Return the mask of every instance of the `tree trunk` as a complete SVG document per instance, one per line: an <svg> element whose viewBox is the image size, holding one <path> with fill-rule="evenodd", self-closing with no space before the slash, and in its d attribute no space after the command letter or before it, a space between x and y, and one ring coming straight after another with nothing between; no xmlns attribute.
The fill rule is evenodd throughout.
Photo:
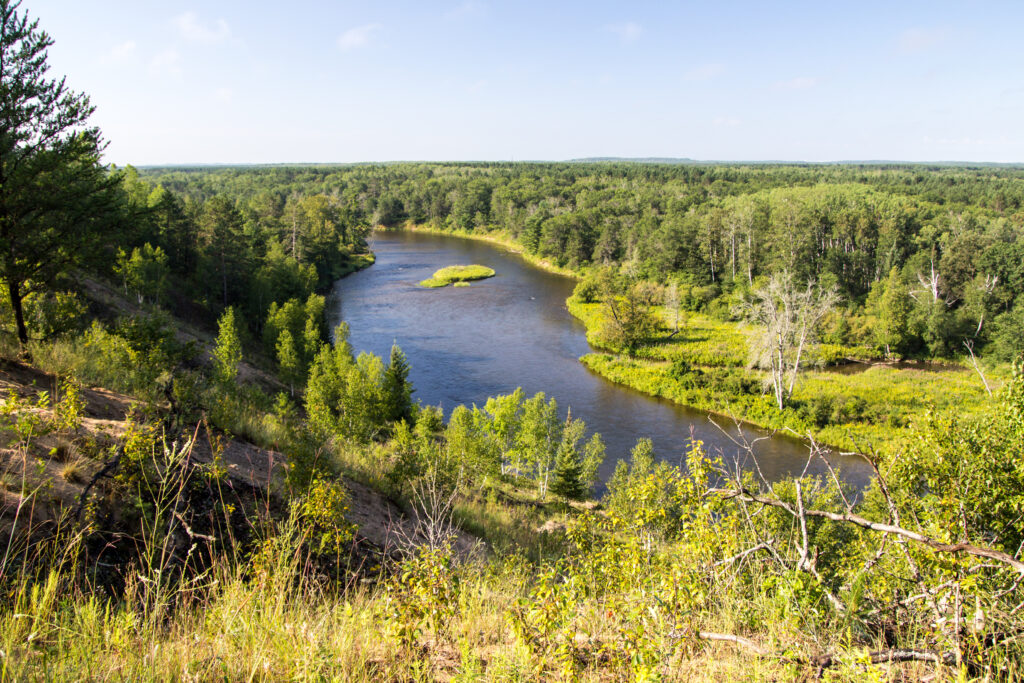
<svg viewBox="0 0 1024 683"><path fill-rule="evenodd" d="M15 280L11 279L8 283L9 296L16 323L18 337L22 350L27 345L28 341L27 329L24 321L22 296L19 285Z"/></svg>

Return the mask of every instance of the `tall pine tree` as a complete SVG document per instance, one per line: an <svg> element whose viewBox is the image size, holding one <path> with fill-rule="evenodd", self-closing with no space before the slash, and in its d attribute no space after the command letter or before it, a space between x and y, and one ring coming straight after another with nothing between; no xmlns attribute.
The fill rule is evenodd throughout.
<svg viewBox="0 0 1024 683"><path fill-rule="evenodd" d="M118 176L107 173L98 163L104 146L99 130L86 124L94 109L86 95L72 92L62 79L48 79L47 49L54 41L21 11L19 1L0 0L0 205L0 277L5 282L20 344L25 345L29 338L23 310L25 297L49 285L92 252L119 222L122 207Z"/></svg>
<svg viewBox="0 0 1024 683"><path fill-rule="evenodd" d="M386 420L393 422L402 420L411 421L412 415L412 405L411 395L414 391L408 377L411 368L406 357L395 342L391 350L389 363L384 373L383 387L386 404Z"/></svg>

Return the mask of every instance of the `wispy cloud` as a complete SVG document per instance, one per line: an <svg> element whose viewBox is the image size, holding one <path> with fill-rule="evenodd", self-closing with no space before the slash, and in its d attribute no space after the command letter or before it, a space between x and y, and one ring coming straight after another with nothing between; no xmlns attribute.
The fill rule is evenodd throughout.
<svg viewBox="0 0 1024 683"><path fill-rule="evenodd" d="M203 23L195 12L190 11L175 17L174 22L181 36L187 41L214 44L223 42L231 38L231 30L225 20L219 19L211 23Z"/></svg>
<svg viewBox="0 0 1024 683"><path fill-rule="evenodd" d="M113 47L101 57L101 63L113 63L127 61L136 55L137 45L132 39Z"/></svg>
<svg viewBox="0 0 1024 683"><path fill-rule="evenodd" d="M684 78L689 81L706 81L715 78L725 72L725 65L718 63L710 63L691 68L684 73Z"/></svg>
<svg viewBox="0 0 1024 683"><path fill-rule="evenodd" d="M903 31L898 38L898 47L901 52L911 54L926 51L943 43L950 36L950 31L945 28L931 28L915 27Z"/></svg>
<svg viewBox="0 0 1024 683"><path fill-rule="evenodd" d="M798 77L791 79L774 83L773 87L778 90L794 91L811 89L817 86L820 82L818 78L806 77Z"/></svg>
<svg viewBox="0 0 1024 683"><path fill-rule="evenodd" d="M344 51L349 51L365 47L371 43L376 32L381 28L380 24L373 23L351 28L342 33L337 40L338 47Z"/></svg>
<svg viewBox="0 0 1024 683"><path fill-rule="evenodd" d="M720 128L734 128L740 126L742 122L741 119L735 116L718 116L713 121L713 126Z"/></svg>
<svg viewBox="0 0 1024 683"><path fill-rule="evenodd" d="M149 66L150 72L156 75L180 76L182 72L181 63L181 56L176 49L169 49L157 54L150 62Z"/></svg>
<svg viewBox="0 0 1024 683"><path fill-rule="evenodd" d="M467 16L471 16L483 14L486 8L485 4L477 0L465 0L453 9L445 13L444 17L449 20L456 19Z"/></svg>
<svg viewBox="0 0 1024 683"><path fill-rule="evenodd" d="M228 104L232 102L234 95L232 88L220 87L214 93L214 99L219 103L224 104Z"/></svg>
<svg viewBox="0 0 1024 683"><path fill-rule="evenodd" d="M618 36L623 43L632 43L639 39L643 31L642 26L635 22L630 21L623 23L610 25L606 28L614 34Z"/></svg>

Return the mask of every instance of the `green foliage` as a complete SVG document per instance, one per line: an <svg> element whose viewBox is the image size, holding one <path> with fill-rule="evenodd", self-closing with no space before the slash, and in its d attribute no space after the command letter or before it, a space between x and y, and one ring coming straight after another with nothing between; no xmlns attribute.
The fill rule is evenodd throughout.
<svg viewBox="0 0 1024 683"><path fill-rule="evenodd" d="M385 371L383 383L383 389L385 396L385 409L386 419L391 422L411 421L413 412L412 394L414 390L407 377L411 369L406 357L396 343L391 348L389 363Z"/></svg>
<svg viewBox="0 0 1024 683"><path fill-rule="evenodd" d="M292 385L304 382L308 374L310 365L324 343L323 324L326 302L323 296L311 293L304 303L296 299L290 299L282 304L271 303L263 332L264 343L267 351L277 359L279 367L287 380Z"/></svg>
<svg viewBox="0 0 1024 683"><path fill-rule="evenodd" d="M343 553L344 548L354 537L355 527L344 518L349 510L349 498L347 492L340 482L328 480L321 476L315 476L299 503L299 518L303 524L304 533L308 533L314 549L319 553L337 556Z"/></svg>
<svg viewBox="0 0 1024 683"><path fill-rule="evenodd" d="M459 609L458 595L460 586L459 576L453 565L453 553L450 547L433 548L423 547L398 567L394 577L388 584L381 608L381 618L389 635L396 639L404 651L413 647L429 634L437 641L445 641L451 637L449 627Z"/></svg>
<svg viewBox="0 0 1024 683"><path fill-rule="evenodd" d="M81 392L81 385L73 379L63 379L60 384L57 401L53 406L53 418L52 422L55 429L62 432L77 432L81 426L86 404Z"/></svg>
<svg viewBox="0 0 1024 683"><path fill-rule="evenodd" d="M450 284L466 283L470 281L489 278L495 276L495 271L489 267L478 265L457 265L438 269L429 279L419 282L420 286L431 288L445 287Z"/></svg>
<svg viewBox="0 0 1024 683"><path fill-rule="evenodd" d="M588 491L583 482L583 465L581 457L577 449L573 446L562 446L557 454L554 469L551 476L550 491L555 495L574 500L581 500Z"/></svg>
<svg viewBox="0 0 1024 683"><path fill-rule="evenodd" d="M285 329L278 335L276 353L276 357L282 378L290 385L292 394L294 395L294 384L302 379L302 362L293 337L289 329Z"/></svg>
<svg viewBox="0 0 1024 683"><path fill-rule="evenodd" d="M145 243L141 248L135 247L129 255L123 248L118 250L114 271L122 280L126 295L130 292L135 294L140 304L148 300L153 303L161 303L169 274L168 257L161 247Z"/></svg>
<svg viewBox="0 0 1024 683"><path fill-rule="evenodd" d="M229 307L218 321L218 334L213 352L214 372L214 379L225 388L233 384L238 374L238 367L242 359L242 348L234 308Z"/></svg>
<svg viewBox="0 0 1024 683"><path fill-rule="evenodd" d="M641 282L632 282L624 278L620 278L606 270L601 277L602 318L603 323L596 333L596 337L602 346L621 351L633 356L641 345L650 341L658 328L658 321L653 311L654 294L646 284Z"/></svg>
<svg viewBox="0 0 1024 683"><path fill-rule="evenodd" d="M48 79L47 51L54 41L14 2L6 0L0 7L3 30L0 36L0 60L4 65L0 90L0 110L4 111L2 134L0 138L0 176L3 180L0 196L0 277L6 286L19 342L23 347L30 340L22 303L28 292L51 287L56 279L92 256L115 235L123 214L117 176L108 174L99 162L104 144L99 130L87 124L94 109L86 95L70 91L63 78Z"/></svg>
<svg viewBox="0 0 1024 683"><path fill-rule="evenodd" d="M1024 370L1019 362L1014 367L1013 375L1001 392L999 403L976 418L953 414L930 414L902 457L893 462L891 474L908 497L900 501L911 509L922 524L955 542L963 535L1014 552L1024 540L1024 522L1019 514L1024 504Z"/></svg>
<svg viewBox="0 0 1024 683"><path fill-rule="evenodd" d="M365 353L354 359L348 340L348 327L343 323L336 328L334 345L324 345L315 356L311 365L305 395L306 407L312 427L323 436L336 436L361 442L368 442L383 431L387 420L387 397L384 390L385 370L379 358Z"/></svg>
<svg viewBox="0 0 1024 683"><path fill-rule="evenodd" d="M80 332L86 319L87 305L80 294L68 291L50 290L51 291L31 292L23 297L23 310L26 323L40 339L47 340L71 333ZM0 323L5 331L16 333L16 323L10 305L9 292L7 288L0 288Z"/></svg>
<svg viewBox="0 0 1024 683"><path fill-rule="evenodd" d="M909 321L911 310L910 296L895 266L890 272L887 280L881 285L883 294L878 298L876 314L878 319L876 330L877 343L886 349L886 355L900 354L906 351L910 336Z"/></svg>
<svg viewBox="0 0 1024 683"><path fill-rule="evenodd" d="M601 293L601 288L597 275L593 270L586 274L574 288L572 298L582 303L587 304L595 303L599 300Z"/></svg>

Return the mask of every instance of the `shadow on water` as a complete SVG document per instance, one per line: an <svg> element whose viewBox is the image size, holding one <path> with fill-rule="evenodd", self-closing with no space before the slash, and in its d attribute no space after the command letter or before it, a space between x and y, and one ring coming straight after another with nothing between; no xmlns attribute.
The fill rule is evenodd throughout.
<svg viewBox="0 0 1024 683"><path fill-rule="evenodd" d="M386 358L395 340L409 358L415 398L425 404L442 405L447 413L458 404L482 406L488 397L510 393L520 386L529 396L541 391L556 399L564 414L567 409L603 435L609 453L600 473L603 482L611 475L617 459L626 458L639 437L651 438L658 458L681 464L692 437L703 442L707 451L735 462L738 450L733 441L710 421L709 415L608 382L587 369L577 358L591 351L582 325L568 313L564 304L576 281L538 269L518 256L486 243L444 236L402 231L375 233L372 247L377 259L373 266L336 282L330 312L332 326L343 320L349 323L355 352L369 351ZM800 440L779 434L760 440L767 432L748 426L738 427L726 418L713 418L731 434L756 442L755 451L760 469L769 481L802 473L807 465L808 449ZM472 283L471 287L427 289L417 285L442 266L474 263L489 266L497 271L496 277ZM846 481L859 489L870 479L871 469L861 457L835 455L829 457ZM825 466L816 461L808 472L825 475Z"/></svg>

